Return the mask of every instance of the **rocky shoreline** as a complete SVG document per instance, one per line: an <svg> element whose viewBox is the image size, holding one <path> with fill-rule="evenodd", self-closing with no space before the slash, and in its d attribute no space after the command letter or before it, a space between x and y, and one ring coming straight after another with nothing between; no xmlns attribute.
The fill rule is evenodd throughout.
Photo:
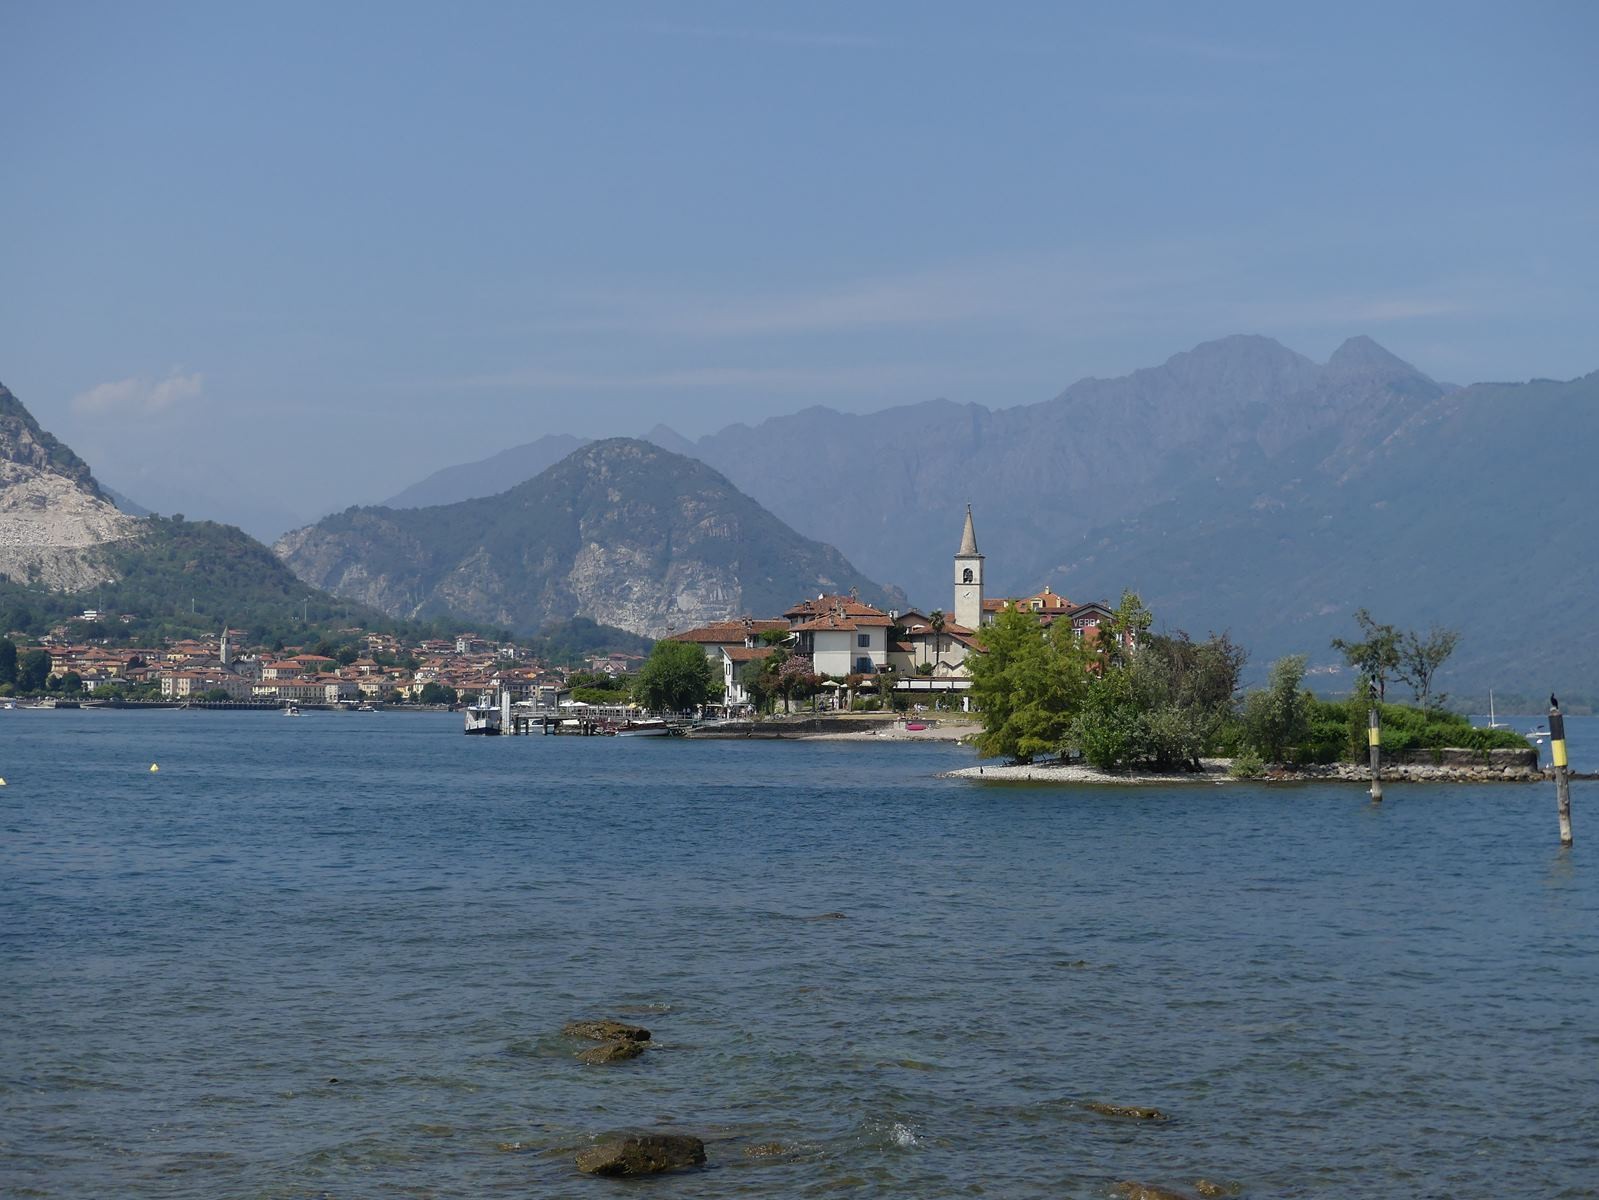
<svg viewBox="0 0 1599 1200"><path fill-rule="evenodd" d="M1360 764L1342 763L1293 767L1275 766L1250 779L1230 775L1231 759L1202 759L1202 770L1163 772L1143 770L1102 770L1083 763L1053 761L1028 764L980 765L944 772L940 777L988 783L1022 782L1067 785L1114 785L1131 786L1218 785L1245 783L1276 783L1339 782L1369 786L1369 770ZM1550 780L1553 774L1536 766L1492 763L1434 762L1385 763L1381 774L1385 783L1532 783ZM1599 778L1595 773L1573 772L1570 778L1579 780Z"/></svg>

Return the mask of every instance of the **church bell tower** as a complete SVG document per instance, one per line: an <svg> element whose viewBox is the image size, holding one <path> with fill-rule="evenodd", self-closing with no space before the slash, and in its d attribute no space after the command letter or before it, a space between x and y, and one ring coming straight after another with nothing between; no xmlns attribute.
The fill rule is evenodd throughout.
<svg viewBox="0 0 1599 1200"><path fill-rule="evenodd" d="M953 616L956 623L972 630L980 629L982 623L984 594L983 573L984 556L977 549L971 508L968 503L960 545L954 557L954 605Z"/></svg>

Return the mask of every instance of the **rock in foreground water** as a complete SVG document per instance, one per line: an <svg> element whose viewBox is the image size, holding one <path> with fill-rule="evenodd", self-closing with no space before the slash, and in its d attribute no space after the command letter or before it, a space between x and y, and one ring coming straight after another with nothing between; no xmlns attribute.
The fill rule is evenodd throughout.
<svg viewBox="0 0 1599 1200"><path fill-rule="evenodd" d="M611 1041L580 1052L576 1056L579 1061L588 1064L604 1064L624 1061L637 1057L643 1053L646 1047L646 1042L634 1040Z"/></svg>
<svg viewBox="0 0 1599 1200"><path fill-rule="evenodd" d="M1165 1121L1170 1119L1167 1114L1156 1108L1121 1105L1095 1101L1084 1101L1080 1103L1080 1108L1106 1116L1147 1121Z"/></svg>
<svg viewBox="0 0 1599 1200"><path fill-rule="evenodd" d="M650 1040L650 1031L644 1028L611 1020L581 1020L570 1022L565 1025L562 1032L567 1036L603 1042L626 1041L644 1042Z"/></svg>
<svg viewBox="0 0 1599 1200"><path fill-rule="evenodd" d="M1116 1192L1130 1200L1194 1200L1188 1194L1174 1190L1137 1182L1127 1181L1116 1185Z"/></svg>
<svg viewBox="0 0 1599 1200"><path fill-rule="evenodd" d="M590 1174L614 1177L633 1176L657 1173L703 1164L706 1160L704 1144L698 1137L674 1134L635 1134L609 1139L579 1153L576 1159L578 1170Z"/></svg>

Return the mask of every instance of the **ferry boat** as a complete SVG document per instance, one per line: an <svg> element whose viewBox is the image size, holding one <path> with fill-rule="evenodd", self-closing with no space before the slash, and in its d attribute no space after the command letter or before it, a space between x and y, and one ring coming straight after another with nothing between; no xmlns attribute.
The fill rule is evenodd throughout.
<svg viewBox="0 0 1599 1200"><path fill-rule="evenodd" d="M467 705L464 710L464 732L469 735L499 735L502 731L502 716L500 706L496 704L488 693L482 693L475 704Z"/></svg>
<svg viewBox="0 0 1599 1200"><path fill-rule="evenodd" d="M293 717L301 716L301 711L298 705L291 702L284 707L283 711L283 715Z"/></svg>

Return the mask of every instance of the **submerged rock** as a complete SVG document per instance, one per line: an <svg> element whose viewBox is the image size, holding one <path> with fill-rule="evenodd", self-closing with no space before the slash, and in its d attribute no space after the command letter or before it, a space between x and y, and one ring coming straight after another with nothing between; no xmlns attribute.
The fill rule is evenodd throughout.
<svg viewBox="0 0 1599 1200"><path fill-rule="evenodd" d="M1117 1184L1115 1190L1129 1200L1194 1200L1186 1193L1153 1185L1129 1181L1125 1181Z"/></svg>
<svg viewBox="0 0 1599 1200"><path fill-rule="evenodd" d="M611 1020L582 1020L570 1022L561 1030L567 1036L603 1042L628 1041L646 1042L650 1039L650 1031L644 1028Z"/></svg>
<svg viewBox="0 0 1599 1200"><path fill-rule="evenodd" d="M634 1040L611 1041L580 1052L576 1056L579 1061L589 1064L601 1064L625 1061L637 1057L643 1053L646 1047L645 1042Z"/></svg>
<svg viewBox="0 0 1599 1200"><path fill-rule="evenodd" d="M1166 1121L1171 1118L1159 1109L1148 1107L1128 1106L1095 1101L1082 1101L1079 1106L1084 1109L1106 1116L1147 1121Z"/></svg>
<svg viewBox="0 0 1599 1200"><path fill-rule="evenodd" d="M1240 1190L1236 1185L1225 1185L1216 1183L1207 1179L1201 1178L1195 1182L1195 1190L1199 1196L1211 1200L1222 1197L1228 1197L1238 1195Z"/></svg>
<svg viewBox="0 0 1599 1200"><path fill-rule="evenodd" d="M702 1164L707 1160L703 1141L696 1137L674 1134L638 1134L620 1136L602 1142L579 1153L575 1159L579 1171L595 1175L615 1177L653 1174Z"/></svg>
<svg viewBox="0 0 1599 1200"><path fill-rule="evenodd" d="M744 1152L746 1156L754 1158L766 1158L782 1156L789 1153L789 1147L777 1142L767 1142L751 1145L745 1148Z"/></svg>
<svg viewBox="0 0 1599 1200"><path fill-rule="evenodd" d="M806 921L822 921L843 920L847 919L845 914L840 912L827 912L803 917L799 919Z"/></svg>

